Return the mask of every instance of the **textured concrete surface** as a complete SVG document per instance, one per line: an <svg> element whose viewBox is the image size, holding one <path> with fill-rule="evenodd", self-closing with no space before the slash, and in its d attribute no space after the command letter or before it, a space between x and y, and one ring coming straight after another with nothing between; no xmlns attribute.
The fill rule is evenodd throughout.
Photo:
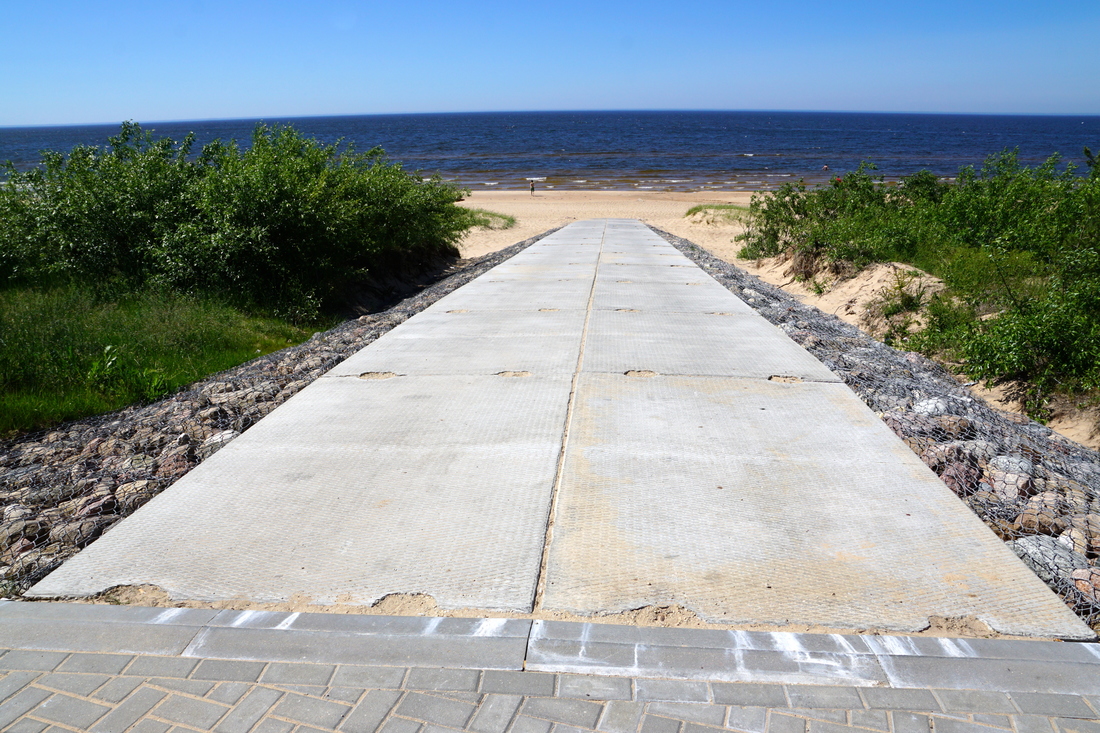
<svg viewBox="0 0 1100 733"><path fill-rule="evenodd" d="M929 733L1095 733L1100 730L1100 657L1094 644L667 629L520 620L375 617L0 602L0 731L46 731L342 731L431 733L453 729L481 733L655 733ZM153 629L176 634L179 648L168 649Z"/></svg>
<svg viewBox="0 0 1100 733"><path fill-rule="evenodd" d="M1092 633L946 489L832 373L649 229L635 221L595 220L564 227L420 313L338 366L33 588L42 597L89 595L116 585L157 584L177 599L372 603L392 592L430 594L441 607L594 615L649 606L680 604L712 622L816 623L839 628L918 630L933 616L979 618L1003 633L1091 639Z"/></svg>

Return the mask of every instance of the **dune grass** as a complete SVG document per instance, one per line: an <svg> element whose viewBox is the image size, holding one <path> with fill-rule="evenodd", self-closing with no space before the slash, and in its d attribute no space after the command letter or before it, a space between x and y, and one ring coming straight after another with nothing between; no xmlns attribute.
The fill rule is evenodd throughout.
<svg viewBox="0 0 1100 733"><path fill-rule="evenodd" d="M699 204L688 209L684 216L689 217L700 215L704 219L704 223L714 225L721 224L742 223L749 212L749 207L736 204L715 204Z"/></svg>
<svg viewBox="0 0 1100 733"><path fill-rule="evenodd" d="M513 216L478 208L466 209L469 213L471 228L480 228L492 230L505 230L513 228L516 224L516 218Z"/></svg>

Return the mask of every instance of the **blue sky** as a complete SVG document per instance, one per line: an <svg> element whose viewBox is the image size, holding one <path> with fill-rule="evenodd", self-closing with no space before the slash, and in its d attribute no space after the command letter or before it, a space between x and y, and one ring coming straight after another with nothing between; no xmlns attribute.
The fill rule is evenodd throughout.
<svg viewBox="0 0 1100 733"><path fill-rule="evenodd" d="M551 3L528 0L315 0L311 2L178 0L172 3L108 3L97 0L0 0L0 126L61 124L411 112L632 109L746 109L1068 114L1100 114L1100 4L1096 0L903 2L894 1L712 0L559 0Z"/></svg>

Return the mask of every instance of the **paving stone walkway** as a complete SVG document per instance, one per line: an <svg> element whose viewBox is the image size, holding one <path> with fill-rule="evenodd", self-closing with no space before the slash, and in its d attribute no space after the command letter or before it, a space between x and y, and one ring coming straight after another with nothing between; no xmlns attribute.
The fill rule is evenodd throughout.
<svg viewBox="0 0 1100 733"><path fill-rule="evenodd" d="M474 733L703 733L733 730L745 733L1100 733L1100 654L1094 644L1021 641L720 632L560 623L547 634L536 633L539 623L523 620L345 616L0 602L0 731L67 731L124 732L210 731L252 733L323 731L422 733L465 730ZM588 653L598 636L606 647L664 649L638 665L635 674L607 674L608 666ZM848 648L847 656L860 656L861 648L886 674L877 681L850 677L857 665L835 650ZM782 683L794 664L819 684ZM546 646L546 640L567 641L568 636L579 646ZM738 668L746 681L727 681Z"/></svg>

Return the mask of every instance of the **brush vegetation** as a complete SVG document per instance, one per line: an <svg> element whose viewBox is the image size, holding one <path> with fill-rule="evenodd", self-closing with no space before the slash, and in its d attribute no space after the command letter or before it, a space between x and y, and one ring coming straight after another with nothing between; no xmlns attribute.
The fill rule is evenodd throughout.
<svg viewBox="0 0 1100 733"><path fill-rule="evenodd" d="M423 179L387 159L381 148L359 153L349 146L323 144L287 127L257 126L248 147L216 141L195 151L193 135L178 143L126 122L106 146L78 146L67 153L45 152L39 167L23 173L7 163L0 201L0 435L23 431L161 396L200 377L305 338L319 326L331 325L361 285L415 275L458 256L457 243L471 226L502 224L489 212L473 213L454 204L467 192L435 178Z"/></svg>
<svg viewBox="0 0 1100 733"><path fill-rule="evenodd" d="M1073 394L1100 389L1100 168L1086 148L1090 171L1081 171L1053 156L1036 168L1022 165L1013 150L990 157L981 169L965 168L949 183L924 170L890 185L873 175L874 166L866 164L820 188L808 189L803 182L787 184L772 194L754 197L746 220L742 257L753 258L784 255L790 258L793 275L809 281L824 271L843 278L874 262L903 261L944 279L947 289L918 303L898 303L897 308L925 307L927 326L906 338L906 347L951 361L972 378L1010 385L1032 415L1043 418L1046 401L1054 393Z"/></svg>

